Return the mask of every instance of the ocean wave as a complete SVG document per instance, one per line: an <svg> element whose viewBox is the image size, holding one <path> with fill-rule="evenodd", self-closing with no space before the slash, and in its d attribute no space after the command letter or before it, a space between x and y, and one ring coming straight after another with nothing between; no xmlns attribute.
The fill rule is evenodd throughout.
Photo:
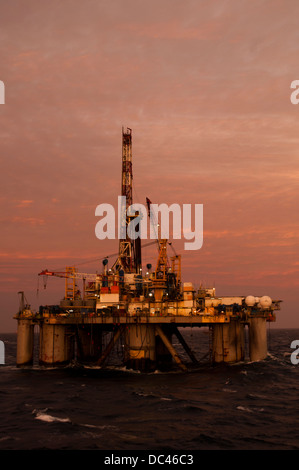
<svg viewBox="0 0 299 470"><path fill-rule="evenodd" d="M237 406L237 409L241 411L245 411L250 413L254 412L251 410L247 407L241 406Z"/></svg>
<svg viewBox="0 0 299 470"><path fill-rule="evenodd" d="M56 422L63 423L71 423L71 420L68 418L62 418L55 416L53 416L47 413L48 409L40 410L36 410L36 409L31 413L35 414L35 419L37 419L45 422L52 423Z"/></svg>
<svg viewBox="0 0 299 470"><path fill-rule="evenodd" d="M140 391L133 391L132 394L135 395L145 398L158 398L155 394L151 393L147 393Z"/></svg>
<svg viewBox="0 0 299 470"><path fill-rule="evenodd" d="M116 431L119 429L115 426L111 425L102 425L84 424L79 424L80 426L93 429L104 430L109 430Z"/></svg>
<svg viewBox="0 0 299 470"><path fill-rule="evenodd" d="M264 410L264 408L252 409L249 408L244 406L239 405L238 407L237 405L237 409L241 411L244 411L250 413L263 412Z"/></svg>
<svg viewBox="0 0 299 470"><path fill-rule="evenodd" d="M247 394L247 397L253 399L260 399L267 400L270 398L266 395L264 395L256 393L251 393Z"/></svg>
<svg viewBox="0 0 299 470"><path fill-rule="evenodd" d="M171 401L174 399L170 397L166 397L160 396L159 395L152 392L148 393L141 391L133 391L132 394L144 398L158 399L164 401Z"/></svg>

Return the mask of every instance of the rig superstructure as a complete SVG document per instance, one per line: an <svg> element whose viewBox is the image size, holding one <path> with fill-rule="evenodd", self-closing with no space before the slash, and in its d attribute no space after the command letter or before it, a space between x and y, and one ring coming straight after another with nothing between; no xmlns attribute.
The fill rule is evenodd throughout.
<svg viewBox="0 0 299 470"><path fill-rule="evenodd" d="M58 305L42 306L35 313L26 302L22 292L20 309L15 317L18 323L17 342L17 367L33 365L34 339L34 329L37 324L39 331L39 363L44 366L65 365L75 360L80 363L103 367L110 353L119 340L123 346L122 362L126 367L142 371L150 371L176 364L185 372L189 367L181 358L173 345L172 338L174 334L184 348L193 364L198 361L182 335L182 327L210 327L212 340L210 354L212 362L237 362L245 359L245 328L248 327L249 356L251 361L262 360L267 356L267 322L275 322L275 311L280 309L280 300L273 300L267 296L216 296L215 288L194 289L193 283L181 282L181 256L175 253L169 258L167 252L169 241L158 236L156 240L158 251L156 266L147 265L146 274L142 274L142 250L140 237L133 240L127 235L120 239L118 256L112 267L108 270L108 259L103 259L102 273L91 274L79 272L73 265L60 272L44 270L39 275L65 278L65 295ZM121 194L126 197L126 209L133 203L132 190L132 129L122 130L122 171ZM130 216L126 210L126 226L136 215ZM83 289L79 292L78 281L82 281Z"/></svg>

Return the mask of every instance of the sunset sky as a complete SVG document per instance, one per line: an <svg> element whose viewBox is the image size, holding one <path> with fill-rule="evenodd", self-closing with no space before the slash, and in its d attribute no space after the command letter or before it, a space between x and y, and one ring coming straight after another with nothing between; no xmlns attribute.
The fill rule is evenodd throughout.
<svg viewBox="0 0 299 470"><path fill-rule="evenodd" d="M183 251L183 241L175 241L174 246L182 255L184 281L216 286L217 295L268 295L283 302L275 327L299 327L299 131L299 106L291 103L291 82L299 78L299 2L295 0L106 0L0 0L0 79L5 83L5 105L0 105L1 205L0 287L1 305L0 332L15 332L17 325L13 318L19 307L18 291L23 291L33 308L45 303L58 303L64 294L64 281L56 278L49 279L45 290L42 278L36 275L43 269L54 270L77 264L80 273L101 270L100 258L118 251L118 240L99 241L95 235L95 207L102 203L116 204L120 191L122 126L133 129L133 150L134 201L144 203L147 196L155 203L204 204L204 246L198 251ZM154 246L143 251L143 263L155 263L156 253Z"/></svg>

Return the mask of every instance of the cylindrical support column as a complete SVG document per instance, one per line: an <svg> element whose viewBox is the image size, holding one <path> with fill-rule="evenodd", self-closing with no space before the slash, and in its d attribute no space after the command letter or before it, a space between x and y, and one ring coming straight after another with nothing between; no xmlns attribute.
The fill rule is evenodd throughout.
<svg viewBox="0 0 299 470"><path fill-rule="evenodd" d="M62 365L69 362L71 358L71 338L67 331L67 327L65 325L51 324L43 323L41 327L40 334L40 349L39 360L40 364L45 365Z"/></svg>
<svg viewBox="0 0 299 470"><path fill-rule="evenodd" d="M249 323L249 353L251 361L257 361L265 359L267 356L267 338L266 319L262 317L257 317L255 318L250 318Z"/></svg>
<svg viewBox="0 0 299 470"><path fill-rule="evenodd" d="M155 329L154 325L135 324L137 325L130 325L125 333L124 360L125 365L129 368L145 371L155 370L156 366L155 334Z"/></svg>
<svg viewBox="0 0 299 470"><path fill-rule="evenodd" d="M218 324L213 325L212 355L213 362L217 363L222 362L236 362L244 360L245 350L245 345L244 326L238 321L231 321L230 323Z"/></svg>
<svg viewBox="0 0 299 470"><path fill-rule="evenodd" d="M18 367L28 365L33 365L34 336L34 326L31 321L32 320L26 319L18 319L17 342L17 358L16 362Z"/></svg>

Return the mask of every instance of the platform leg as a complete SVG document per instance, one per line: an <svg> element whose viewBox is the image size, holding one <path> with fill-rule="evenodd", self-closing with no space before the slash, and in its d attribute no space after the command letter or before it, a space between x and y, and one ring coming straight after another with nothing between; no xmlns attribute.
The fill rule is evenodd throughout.
<svg viewBox="0 0 299 470"><path fill-rule="evenodd" d="M148 371L155 370L156 366L156 358L155 335L155 325L136 324L134 325L130 325L126 331L125 338L124 361L126 366L135 370Z"/></svg>
<svg viewBox="0 0 299 470"><path fill-rule="evenodd" d="M31 321L32 320L26 319L18 319L17 343L17 358L16 362L18 367L29 365L33 364L34 337L34 326Z"/></svg>
<svg viewBox="0 0 299 470"><path fill-rule="evenodd" d="M267 356L267 336L266 323L266 319L262 317L255 318L250 318L249 323L249 353L251 361L257 361L265 359Z"/></svg>
<svg viewBox="0 0 299 470"><path fill-rule="evenodd" d="M39 361L41 365L62 365L68 363L71 359L71 338L65 325L53 324L49 324L45 323L41 326L40 337L40 350Z"/></svg>
<svg viewBox="0 0 299 470"><path fill-rule="evenodd" d="M217 324L213 325L212 358L214 363L227 362L237 362L244 359L245 348L244 325L237 321L232 321L229 323L221 324Z"/></svg>

